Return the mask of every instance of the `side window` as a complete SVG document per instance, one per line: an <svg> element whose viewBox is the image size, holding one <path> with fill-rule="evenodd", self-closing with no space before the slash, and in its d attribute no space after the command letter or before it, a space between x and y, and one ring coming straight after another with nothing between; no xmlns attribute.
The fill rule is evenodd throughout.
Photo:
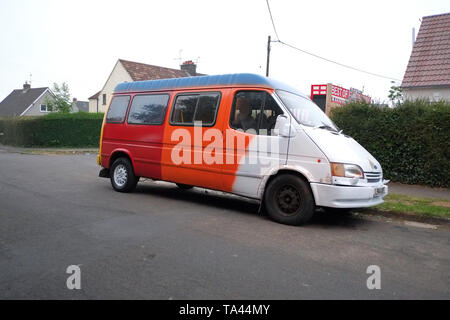
<svg viewBox="0 0 450 320"><path fill-rule="evenodd" d="M194 121L201 121L203 125L211 125L215 123L215 121L218 105L220 95L217 93L209 93L200 95L197 107L194 118Z"/></svg>
<svg viewBox="0 0 450 320"><path fill-rule="evenodd" d="M275 101L267 92L261 91L242 91L235 94L230 117L230 127L242 131L253 134L266 135L271 135L272 131L275 126L277 116L283 113L282 111Z"/></svg>
<svg viewBox="0 0 450 320"><path fill-rule="evenodd" d="M169 94L160 94L158 95L138 95L133 98L128 117L128 123L133 124L141 124L162 125L166 111L169 98Z"/></svg>
<svg viewBox="0 0 450 320"><path fill-rule="evenodd" d="M215 123L218 108L220 100L220 93L201 93L195 94L181 95L177 96L171 115L171 124L178 125L193 125L195 121L201 121L203 126L209 126Z"/></svg>
<svg viewBox="0 0 450 320"><path fill-rule="evenodd" d="M121 123L124 121L126 113L130 98L130 96L117 96L113 98L110 106L108 112L106 119L106 122L111 123Z"/></svg>
<svg viewBox="0 0 450 320"><path fill-rule="evenodd" d="M199 95L186 95L184 96L178 96L172 112L171 122L174 124L184 125L185 124L193 124L193 119L198 100Z"/></svg>
<svg viewBox="0 0 450 320"><path fill-rule="evenodd" d="M272 135L275 127L276 121L279 115L283 114L283 112L279 106L273 98L273 97L266 93L266 97L265 102L263 106L263 113L261 117L261 120L259 124L259 128L258 135Z"/></svg>

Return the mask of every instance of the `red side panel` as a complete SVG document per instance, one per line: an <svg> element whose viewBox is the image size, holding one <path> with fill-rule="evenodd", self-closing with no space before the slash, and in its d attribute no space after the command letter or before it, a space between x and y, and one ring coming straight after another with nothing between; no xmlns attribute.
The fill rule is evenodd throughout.
<svg viewBox="0 0 450 320"><path fill-rule="evenodd" d="M109 159L112 154L119 151L127 153L132 160L136 175L157 179L161 179L161 166L160 166L162 151L162 142L164 131L165 122L161 125L148 125L128 124L126 120L121 124L117 124L105 123L103 131L102 156L102 165L109 168ZM169 106L172 100L169 99Z"/></svg>

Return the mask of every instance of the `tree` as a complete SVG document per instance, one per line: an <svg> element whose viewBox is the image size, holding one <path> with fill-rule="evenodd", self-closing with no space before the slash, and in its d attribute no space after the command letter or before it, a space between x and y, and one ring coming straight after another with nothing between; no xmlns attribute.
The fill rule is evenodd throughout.
<svg viewBox="0 0 450 320"><path fill-rule="evenodd" d="M52 90L53 94L53 98L46 98L46 103L48 110L64 113L68 113L72 110L72 105L70 101L70 97L69 88L67 84L64 82L60 85L54 83Z"/></svg>
<svg viewBox="0 0 450 320"><path fill-rule="evenodd" d="M392 85L389 91L389 93L388 97L392 102L394 106L397 105L397 106L401 104L403 101L403 90L400 86L396 86L394 81L391 81Z"/></svg>

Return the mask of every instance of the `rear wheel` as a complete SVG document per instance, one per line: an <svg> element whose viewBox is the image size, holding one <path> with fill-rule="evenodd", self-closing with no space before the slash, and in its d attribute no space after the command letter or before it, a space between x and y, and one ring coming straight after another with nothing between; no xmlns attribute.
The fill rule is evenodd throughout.
<svg viewBox="0 0 450 320"><path fill-rule="evenodd" d="M176 185L181 189L185 190L189 190L193 188L193 186L184 184L177 183Z"/></svg>
<svg viewBox="0 0 450 320"><path fill-rule="evenodd" d="M281 223L291 225L301 225L308 221L314 213L315 205L314 199L309 186L302 178L289 174L282 174L277 176L271 181L266 190L264 198L264 202L268 215L274 220Z"/></svg>
<svg viewBox="0 0 450 320"><path fill-rule="evenodd" d="M110 169L110 177L111 183L114 189L119 192L130 192L134 190L139 180L139 177L136 177L131 163L129 159L124 157L122 157L115 160L112 165Z"/></svg>

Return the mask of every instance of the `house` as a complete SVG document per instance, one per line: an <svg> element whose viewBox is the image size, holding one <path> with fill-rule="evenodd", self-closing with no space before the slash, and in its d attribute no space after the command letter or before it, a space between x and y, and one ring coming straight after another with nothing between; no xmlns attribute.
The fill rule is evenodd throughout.
<svg viewBox="0 0 450 320"><path fill-rule="evenodd" d="M420 98L425 98L431 100L445 100L450 101L450 13L446 13L432 16L423 17L417 38L414 44L408 65L401 85L406 99L412 100Z"/></svg>
<svg viewBox="0 0 450 320"><path fill-rule="evenodd" d="M112 71L101 90L89 98L89 112L105 112L108 103L115 88L119 83L137 81L162 79L171 78L177 78L203 75L196 72L196 64L192 61L185 61L180 67L180 69L174 69L151 65L119 59L116 63Z"/></svg>
<svg viewBox="0 0 450 320"><path fill-rule="evenodd" d="M85 101L79 101L75 98L73 98L73 101L71 107L71 113L80 112L89 112L89 102Z"/></svg>
<svg viewBox="0 0 450 320"><path fill-rule="evenodd" d="M22 89L14 89L0 104L0 117L36 116L44 115L51 111L46 104L47 99L53 99L53 94L48 87L38 88L31 88L31 84L25 83Z"/></svg>

